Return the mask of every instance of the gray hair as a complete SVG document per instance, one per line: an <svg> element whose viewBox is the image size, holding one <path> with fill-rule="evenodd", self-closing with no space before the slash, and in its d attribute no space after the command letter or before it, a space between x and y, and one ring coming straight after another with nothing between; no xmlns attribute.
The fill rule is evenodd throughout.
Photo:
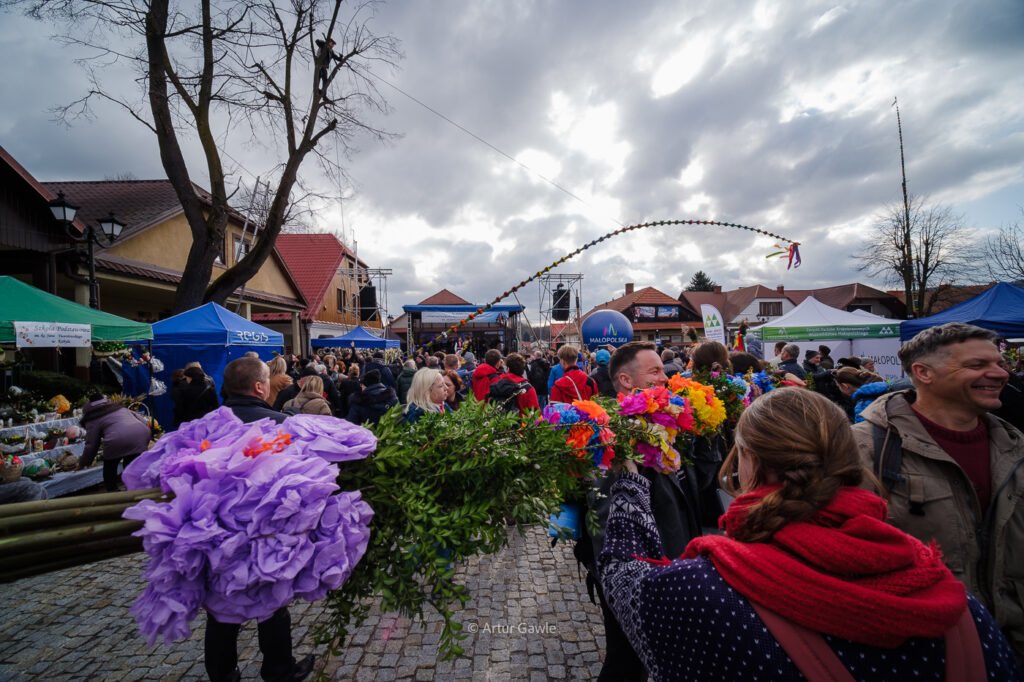
<svg viewBox="0 0 1024 682"><path fill-rule="evenodd" d="M898 355L904 372L909 376L913 377L911 369L913 364L942 350L948 346L976 339L988 341L994 344L998 342L998 335L992 331L976 326L957 322L953 322L923 330L901 346Z"/></svg>
<svg viewBox="0 0 1024 682"><path fill-rule="evenodd" d="M789 356L794 359L799 359L800 349L798 345L793 343L789 343L783 347L781 353L785 354Z"/></svg>

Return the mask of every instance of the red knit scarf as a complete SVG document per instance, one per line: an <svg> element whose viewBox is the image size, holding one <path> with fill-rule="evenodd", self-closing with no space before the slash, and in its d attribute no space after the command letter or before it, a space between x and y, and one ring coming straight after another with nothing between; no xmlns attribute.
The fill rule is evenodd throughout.
<svg viewBox="0 0 1024 682"><path fill-rule="evenodd" d="M956 622L966 605L966 591L943 563L937 546L928 546L886 523L887 503L868 491L847 486L825 507L808 520L787 524L766 543L743 543L724 536L697 537L688 544L683 559L707 554L724 580L747 599L812 630L872 646L895 648L911 637L939 638ZM737 498L719 522L728 535L741 525L749 509L779 486L766 486Z"/></svg>

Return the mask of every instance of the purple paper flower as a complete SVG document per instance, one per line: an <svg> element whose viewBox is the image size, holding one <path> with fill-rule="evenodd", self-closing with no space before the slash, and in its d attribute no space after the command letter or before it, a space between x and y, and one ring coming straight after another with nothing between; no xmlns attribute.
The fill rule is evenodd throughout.
<svg viewBox="0 0 1024 682"><path fill-rule="evenodd" d="M368 430L344 420L322 415L312 415L300 414L289 417L283 424L283 429L294 436L297 440L305 442L308 448L315 454L330 462L339 462L365 458L376 449L376 437Z"/></svg>
<svg viewBox="0 0 1024 682"><path fill-rule="evenodd" d="M161 439L135 474L141 488L157 484L175 496L168 502L145 500L127 510L123 516L145 522L139 534L150 559L144 574L149 583L132 608L141 630L151 643L162 636L167 642L189 636L189 624L202 605L221 622L240 623L250 619L265 619L298 597L315 600L343 584L367 549L372 511L357 493L339 493L337 484L338 466L329 462L364 458L376 446L373 436L360 427L338 426L332 418L292 418L280 426L268 419L245 425L223 408Z"/></svg>

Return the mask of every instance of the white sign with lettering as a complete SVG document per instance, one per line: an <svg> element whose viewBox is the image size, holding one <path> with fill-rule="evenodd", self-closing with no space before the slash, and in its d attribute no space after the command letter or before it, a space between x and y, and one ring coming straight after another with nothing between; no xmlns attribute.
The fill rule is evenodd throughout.
<svg viewBox="0 0 1024 682"><path fill-rule="evenodd" d="M235 331L236 340L245 343L266 343L270 341L270 337L267 333L252 331L239 331Z"/></svg>
<svg viewBox="0 0 1024 682"><path fill-rule="evenodd" d="M69 347L91 347L91 325L53 322L31 322L13 321L15 331L17 348Z"/></svg>

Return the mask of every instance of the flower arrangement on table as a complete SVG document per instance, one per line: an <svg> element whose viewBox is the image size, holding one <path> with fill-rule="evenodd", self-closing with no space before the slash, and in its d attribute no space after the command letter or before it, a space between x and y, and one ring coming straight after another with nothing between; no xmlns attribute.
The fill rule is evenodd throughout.
<svg viewBox="0 0 1024 682"><path fill-rule="evenodd" d="M337 463L365 458L374 450L377 441L369 431L341 420L313 415L295 415L279 425L267 419L245 425L228 408L221 408L170 433L126 468L123 478L129 489L157 487L175 495L168 501L145 500L126 510L123 517L144 521L140 535L149 560L144 572L148 585L130 609L151 645L159 636L169 642L189 637L191 622L203 606L220 622L239 623L253 618L263 620L298 597L314 602L343 584L366 551L373 511L358 492L339 492Z"/></svg>

